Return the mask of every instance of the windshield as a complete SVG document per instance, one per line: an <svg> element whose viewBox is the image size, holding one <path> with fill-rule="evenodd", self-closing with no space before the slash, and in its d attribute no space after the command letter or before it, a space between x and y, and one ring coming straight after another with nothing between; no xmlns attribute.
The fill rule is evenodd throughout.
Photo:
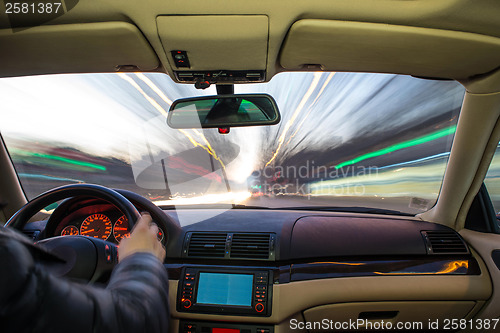
<svg viewBox="0 0 500 333"><path fill-rule="evenodd" d="M26 194L29 199L51 188L71 183L95 183L114 188L128 189L145 196L160 206L171 205L237 204L267 207L367 207L389 209L414 214L430 209L438 197L465 89L456 82L417 79L412 77L385 74L341 73L295 73L279 73L269 83L236 85L235 93L267 93L275 98L281 113L281 123L273 126L231 128L229 134L219 134L217 129L172 129L166 124L167 112L173 100L180 98L216 94L215 87L199 91L191 85L176 84L165 74L144 74L138 73L54 75L0 79L0 129Z"/></svg>

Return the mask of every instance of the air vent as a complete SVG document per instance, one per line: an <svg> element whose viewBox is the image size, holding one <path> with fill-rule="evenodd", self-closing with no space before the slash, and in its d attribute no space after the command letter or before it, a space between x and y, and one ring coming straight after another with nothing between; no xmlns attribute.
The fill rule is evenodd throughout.
<svg viewBox="0 0 500 333"><path fill-rule="evenodd" d="M270 259L271 249L271 243L274 247L274 238L268 233L234 233L230 249L230 258L239 259L257 259L266 260Z"/></svg>
<svg viewBox="0 0 500 333"><path fill-rule="evenodd" d="M461 237L456 232L452 231L423 231L422 234L426 242L427 250L428 254L468 254L469 251L467 246Z"/></svg>
<svg viewBox="0 0 500 333"><path fill-rule="evenodd" d="M226 259L243 260L260 260L275 261L276 234L272 233L216 233L194 232L187 232L183 247L183 257L202 258Z"/></svg>
<svg viewBox="0 0 500 333"><path fill-rule="evenodd" d="M189 257L212 258L224 258L225 254L225 246L227 235L226 233L194 233L186 235L186 242L189 242L188 249L187 253Z"/></svg>

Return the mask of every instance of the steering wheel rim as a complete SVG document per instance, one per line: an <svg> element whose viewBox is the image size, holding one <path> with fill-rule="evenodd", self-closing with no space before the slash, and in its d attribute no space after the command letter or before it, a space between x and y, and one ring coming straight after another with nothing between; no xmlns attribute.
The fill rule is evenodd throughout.
<svg viewBox="0 0 500 333"><path fill-rule="evenodd" d="M26 204L13 215L5 225L7 227L13 227L21 232L31 217L44 208L55 202L71 197L80 196L88 196L100 198L105 200L116 206L128 219L128 223L129 231L131 231L136 221L140 216L140 214L132 203L122 195L116 191L96 184L72 184L55 188L41 194Z"/></svg>
<svg viewBox="0 0 500 333"><path fill-rule="evenodd" d="M52 265L50 260L46 266L54 275L76 278L91 282L97 281L111 271L118 261L116 245L99 239L82 236L63 236L48 238L37 242L39 246L38 250L46 253L60 261L57 265ZM4 225L22 231L29 219L42 209L53 203L67 198L80 196L95 197L106 201L112 204L122 212L129 219L128 228L130 232L140 215L135 206L121 194L111 189L96 184L75 184L58 187L43 193L26 204Z"/></svg>

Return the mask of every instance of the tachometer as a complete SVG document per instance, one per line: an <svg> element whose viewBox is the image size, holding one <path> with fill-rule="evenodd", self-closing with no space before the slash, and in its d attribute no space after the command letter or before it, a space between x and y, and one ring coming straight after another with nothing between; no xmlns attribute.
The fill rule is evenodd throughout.
<svg viewBox="0 0 500 333"><path fill-rule="evenodd" d="M79 235L79 231L77 227L72 225L68 225L70 226L66 226L61 232L62 237L63 236L78 235Z"/></svg>
<svg viewBox="0 0 500 333"><path fill-rule="evenodd" d="M119 243L124 237L127 238L131 235L130 234L128 230L128 220L125 215L123 215L115 222L113 232L115 238ZM160 242L163 241L164 235L163 231L162 229L158 227L158 232L157 237Z"/></svg>
<svg viewBox="0 0 500 333"><path fill-rule="evenodd" d="M80 230L80 234L84 236L88 236L105 240L109 237L112 231L112 223L110 219L106 215L102 214L93 214L86 218L82 223Z"/></svg>
<svg viewBox="0 0 500 333"><path fill-rule="evenodd" d="M128 230L128 220L125 215L123 215L115 222L113 230L114 238L115 236L116 241L120 242L123 238L127 238L131 235L130 234Z"/></svg>

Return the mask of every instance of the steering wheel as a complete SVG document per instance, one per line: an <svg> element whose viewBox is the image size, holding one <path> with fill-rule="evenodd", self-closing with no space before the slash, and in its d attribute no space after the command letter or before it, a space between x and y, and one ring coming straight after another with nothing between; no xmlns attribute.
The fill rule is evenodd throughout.
<svg viewBox="0 0 500 333"><path fill-rule="evenodd" d="M59 259L62 264L54 264L55 259L47 266L55 275L81 279L92 282L97 280L111 271L118 261L116 245L100 239L82 236L61 236L42 240L38 242L42 250ZM29 219L42 209L55 202L71 197L80 196L93 197L104 200L116 206L128 219L129 232L140 215L134 205L123 195L111 189L99 185L89 184L74 184L59 187L48 191L38 196L29 202L13 215L5 225L22 231Z"/></svg>

